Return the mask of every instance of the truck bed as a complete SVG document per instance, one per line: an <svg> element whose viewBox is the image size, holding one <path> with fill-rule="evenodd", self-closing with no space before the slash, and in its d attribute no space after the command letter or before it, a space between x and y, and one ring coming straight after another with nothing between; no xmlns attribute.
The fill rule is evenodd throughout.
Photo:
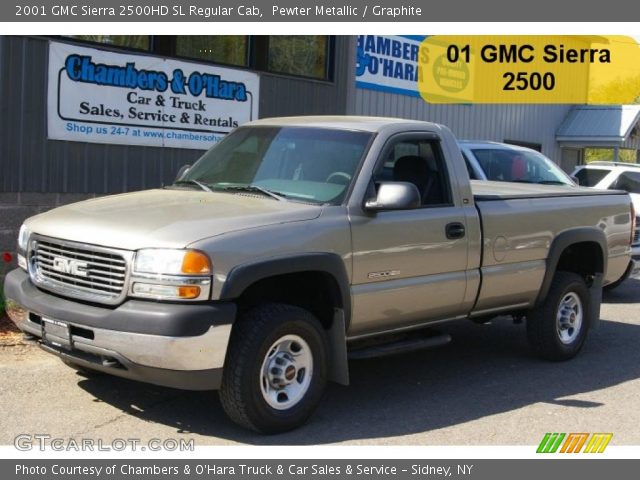
<svg viewBox="0 0 640 480"><path fill-rule="evenodd" d="M480 268L482 281L475 311L487 311L506 304L527 308L533 304L539 292L547 266L546 261L553 240L566 230L590 228L602 231L606 238L609 256L606 260L607 268L605 281L610 282L620 277L627 267L629 260L629 239L631 228L628 194L622 191L598 190L582 187L573 187L519 183L479 181L472 181L472 190L482 229L482 249Z"/></svg>

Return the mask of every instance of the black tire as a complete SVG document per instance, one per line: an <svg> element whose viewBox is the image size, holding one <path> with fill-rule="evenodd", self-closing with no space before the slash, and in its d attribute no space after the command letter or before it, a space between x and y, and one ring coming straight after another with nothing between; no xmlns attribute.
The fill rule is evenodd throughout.
<svg viewBox="0 0 640 480"><path fill-rule="evenodd" d="M590 325L591 315L588 289L584 279L575 273L560 271L555 274L546 299L537 307L531 310L527 316L527 338L532 351L541 358L552 361L564 361L573 358L580 350L585 342ZM579 299L582 314L579 328L560 328L558 319L560 308L566 298ZM574 309L567 309L568 313Z"/></svg>
<svg viewBox="0 0 640 480"><path fill-rule="evenodd" d="M234 326L225 363L221 387L219 392L222 405L229 418L238 424L249 429L268 434L284 432L302 425L314 411L321 399L327 380L327 348L325 332L316 317L308 311L298 307L281 304L268 304L254 308L242 316ZM263 362L268 362L267 354L273 353L272 346L287 336L297 336L305 342L313 359L307 386L299 400L289 408L277 409L270 405L263 390L278 391L265 381L263 370ZM302 372L296 370L294 380L288 379L292 383L298 381L297 374Z"/></svg>
<svg viewBox="0 0 640 480"><path fill-rule="evenodd" d="M90 378L98 376L104 375L104 372L99 371L86 368L76 364L67 360L62 360L62 362L70 368L76 371L77 374L86 378Z"/></svg>

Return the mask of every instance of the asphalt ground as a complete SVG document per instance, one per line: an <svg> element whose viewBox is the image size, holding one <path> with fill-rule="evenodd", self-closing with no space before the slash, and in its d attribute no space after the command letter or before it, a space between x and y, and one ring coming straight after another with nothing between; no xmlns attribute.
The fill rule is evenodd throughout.
<svg viewBox="0 0 640 480"><path fill-rule="evenodd" d="M143 384L108 376L83 377L34 345L6 342L0 348L0 445L12 445L17 434L46 434L58 438L95 438L108 443L116 439L193 439L196 445L227 444L269 445L274 444L312 445L319 444L401 445L538 445L545 432L614 432L613 445L640 445L640 280L631 279L604 296L599 329L592 331L580 355L567 363L544 362L529 354L523 325L515 325L506 317L481 326L464 320L442 328L454 337L449 346L391 357L350 362L351 386L330 385L318 410L306 425L290 433L266 437L240 429L225 417L216 392L187 392Z"/></svg>

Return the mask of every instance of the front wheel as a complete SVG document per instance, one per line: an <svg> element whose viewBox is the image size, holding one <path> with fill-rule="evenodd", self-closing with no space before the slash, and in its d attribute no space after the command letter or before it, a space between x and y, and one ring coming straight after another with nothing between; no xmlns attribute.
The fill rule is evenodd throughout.
<svg viewBox="0 0 640 480"><path fill-rule="evenodd" d="M225 365L220 393L221 403L228 416L235 422L247 428L264 433L279 433L298 427L313 413L320 400L326 383L327 369L327 349L324 331L315 316L302 308L281 304L270 304L254 308L240 318L234 328Z"/></svg>
<svg viewBox="0 0 640 480"><path fill-rule="evenodd" d="M589 291L584 279L575 273L559 271L555 275L546 298L541 304L533 309L527 316L527 336L531 348L536 355L547 360L560 361L571 359L577 354L584 344L590 324L590 314Z"/></svg>

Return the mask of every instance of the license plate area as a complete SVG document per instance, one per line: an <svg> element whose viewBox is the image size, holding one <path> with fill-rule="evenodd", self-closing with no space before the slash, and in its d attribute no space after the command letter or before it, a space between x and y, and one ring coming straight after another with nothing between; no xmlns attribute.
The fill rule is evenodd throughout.
<svg viewBox="0 0 640 480"><path fill-rule="evenodd" d="M67 323L48 318L42 317L42 339L45 343L70 350L72 347L71 335L69 326Z"/></svg>

